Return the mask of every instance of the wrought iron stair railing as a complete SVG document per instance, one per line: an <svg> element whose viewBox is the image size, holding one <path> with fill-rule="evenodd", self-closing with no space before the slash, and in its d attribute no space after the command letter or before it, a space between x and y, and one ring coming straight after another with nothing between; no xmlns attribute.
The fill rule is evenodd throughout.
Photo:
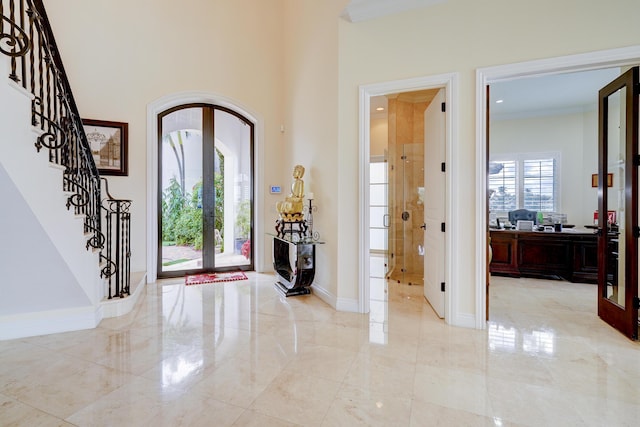
<svg viewBox="0 0 640 427"><path fill-rule="evenodd" d="M38 152L44 149L48 153L49 161L63 167L63 190L71 195L67 198L67 209L73 209L74 213L83 217L84 232L88 235L86 249L92 248L100 251L100 259L103 265L100 274L108 280L108 297L124 297L130 293L130 215L131 200L114 199L106 190L106 198L102 199L100 175L95 163L56 43L42 0L0 0L0 52L10 58L10 79L32 94L32 125L40 130L35 145Z"/></svg>

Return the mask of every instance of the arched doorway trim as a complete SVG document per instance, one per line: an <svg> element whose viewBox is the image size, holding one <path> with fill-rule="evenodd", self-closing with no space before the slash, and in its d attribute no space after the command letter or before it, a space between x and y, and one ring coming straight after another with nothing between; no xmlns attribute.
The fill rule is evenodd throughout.
<svg viewBox="0 0 640 427"><path fill-rule="evenodd" d="M158 228L157 194L158 188L158 133L157 118L160 113L174 107L186 104L201 103L216 105L224 107L234 111L250 120L255 125L254 172L254 192L253 196L255 213L254 232L256 257L255 261L256 271L264 271L264 232L263 227L264 207L262 196L258 190L264 181L264 121L260 116L233 100L214 93L193 91L170 94L149 103L147 109L147 158L146 162L147 170L147 193L146 208L147 228L146 232L147 280L153 283L157 278L157 250Z"/></svg>

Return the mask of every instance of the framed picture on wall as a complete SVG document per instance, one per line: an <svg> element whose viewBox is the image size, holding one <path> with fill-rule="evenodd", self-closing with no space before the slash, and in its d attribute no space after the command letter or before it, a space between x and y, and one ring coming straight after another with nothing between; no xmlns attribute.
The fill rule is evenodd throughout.
<svg viewBox="0 0 640 427"><path fill-rule="evenodd" d="M83 125L92 153L94 160L100 174L103 175L128 176L128 139L128 123L88 119L82 119Z"/></svg>

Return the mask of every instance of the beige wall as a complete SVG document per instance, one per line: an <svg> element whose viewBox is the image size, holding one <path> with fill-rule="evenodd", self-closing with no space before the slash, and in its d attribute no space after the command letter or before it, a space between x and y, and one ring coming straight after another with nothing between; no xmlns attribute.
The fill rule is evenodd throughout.
<svg viewBox="0 0 640 427"><path fill-rule="evenodd" d="M286 187L278 168L283 150L282 136L279 130L282 120L283 68L281 10L281 0L180 0L47 0L46 6L79 109L83 118L129 122L129 177L109 177L111 193L117 197L133 199L132 226L132 270L140 271L146 270L146 195L147 105L158 98L182 91L210 92L230 99L264 120L264 146L265 181L259 190L266 206L275 204L277 196L270 196L267 190L269 184L280 184ZM272 216L266 208L263 222L272 223ZM267 245L263 257L268 267L270 258Z"/></svg>
<svg viewBox="0 0 640 427"><path fill-rule="evenodd" d="M593 221L593 211L597 209L597 189L591 187L591 174L598 172L597 155L598 148L597 131L597 110L583 113L561 114L552 116L492 121L491 126L490 151L492 155L544 152L560 152L559 170L560 174L560 212L567 214L568 223L578 226L590 225Z"/></svg>
<svg viewBox="0 0 640 427"><path fill-rule="evenodd" d="M300 163L307 167L306 184L317 196L316 226L327 243L319 252L319 283L328 294L336 297L339 306L352 308L358 297L359 210L358 93L359 85L455 72L460 73L459 88L458 166L453 172L458 186L452 192L459 212L475 212L475 76L476 68L634 45L640 40L640 27L633 12L638 0L609 0L515 2L511 0L451 0L427 8L354 24L337 17L348 0L187 0L183 1L155 0L47 0L47 5L80 110L85 117L130 122L130 177L112 179L112 193L134 200L133 269L145 268L146 145L146 104L164 95L187 90L210 91L232 99L264 119L265 179L260 193L266 207L262 221L267 229L275 221L273 206L279 197L266 194L266 185L279 183L287 189L293 164ZM475 221L456 223L458 240L453 243L465 265L454 266L459 273L457 309L472 316L475 309ZM268 251L262 256L268 264Z"/></svg>
<svg viewBox="0 0 640 427"><path fill-rule="evenodd" d="M339 208L337 171L341 162L339 153L337 112L338 100L338 16L346 5L346 0L285 0L284 44L285 58L284 76L285 80L284 96L285 120L285 162L280 163L285 171L290 171L294 165L300 163L306 167L305 182L306 191L313 191L318 209L314 215L314 229L319 231L321 240L327 243L318 247L315 285L323 298L333 304L344 286L336 268L338 255L337 248L341 237L338 227ZM349 215L357 215L357 210ZM351 267L357 269L357 263ZM357 193L352 196L357 199Z"/></svg>
<svg viewBox="0 0 640 427"><path fill-rule="evenodd" d="M359 85L456 72L460 73L458 142L459 163L452 172L458 185L453 192L458 211L454 215L475 211L476 189L475 138L475 74L477 68L634 45L640 40L640 28L631 12L638 3L634 0L563 2L544 0L533 2L516 2L509 0L451 0L431 7L355 24L342 21L340 25L340 50L339 145L340 149L339 188L341 193L338 217L340 233L338 276L344 289L341 293L349 298L358 298L357 271L349 267L357 262L358 244L358 219L347 213L357 211L357 200L349 196L357 192L358 136L358 89ZM455 251L464 264L454 266L458 275L456 306L460 312L475 315L475 271L478 258L475 253L475 221L460 221L456 224L458 240L453 242Z"/></svg>

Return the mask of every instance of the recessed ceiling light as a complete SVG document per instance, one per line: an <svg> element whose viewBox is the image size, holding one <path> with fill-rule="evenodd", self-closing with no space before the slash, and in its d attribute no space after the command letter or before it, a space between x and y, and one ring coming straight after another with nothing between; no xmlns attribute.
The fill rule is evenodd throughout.
<svg viewBox="0 0 640 427"><path fill-rule="evenodd" d="M504 102L504 100L502 99L500 99L495 101L497 102L495 103L499 104Z"/></svg>
<svg viewBox="0 0 640 427"><path fill-rule="evenodd" d="M377 106L376 111L384 111L384 107L378 107Z"/></svg>

